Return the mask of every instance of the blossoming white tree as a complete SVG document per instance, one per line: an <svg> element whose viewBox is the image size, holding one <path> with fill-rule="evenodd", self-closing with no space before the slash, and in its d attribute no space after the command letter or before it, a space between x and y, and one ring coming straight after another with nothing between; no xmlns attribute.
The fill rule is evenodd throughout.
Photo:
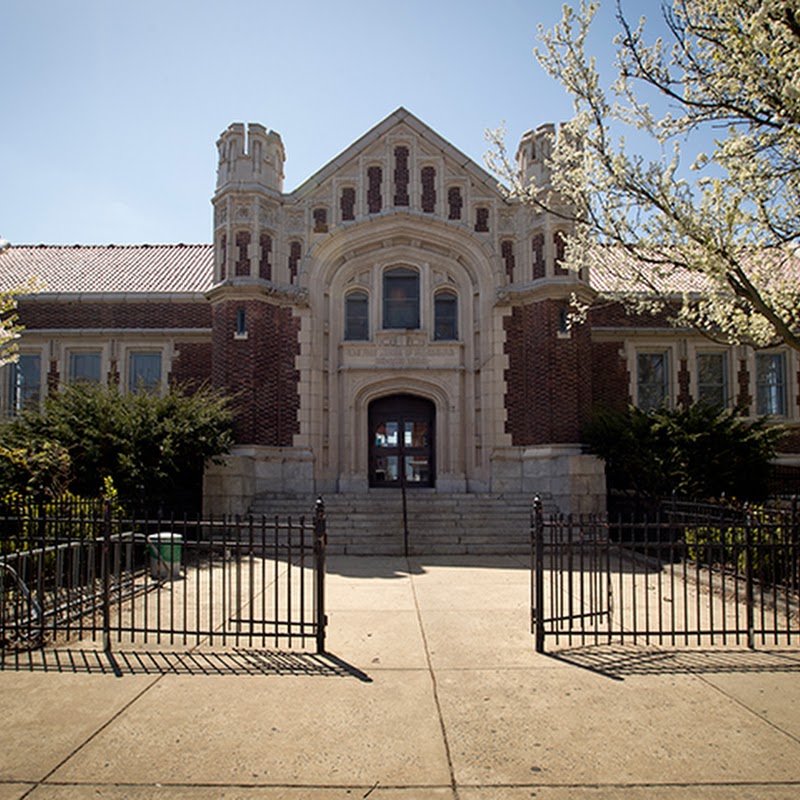
<svg viewBox="0 0 800 800"><path fill-rule="evenodd" d="M569 214L574 226L567 250L568 265L575 269L588 262L603 270L608 293L642 311L671 307L676 323L693 326L722 341L765 346L783 342L800 351L800 7L795 0L675 0L671 7L661 7L668 35L647 44L645 19L634 26L617 6L618 33L614 83L605 90L594 59L587 52L587 38L598 4L582 0L578 10L565 6L561 22L550 31L539 30L542 46L534 51L544 69L563 84L573 98L575 113L550 144L552 177L548 184L523 184L504 149L502 131L488 132L494 144L488 163L516 195L535 206ZM714 136L712 147L695 158L688 172L680 148L705 129ZM667 156L650 160L636 153L621 134L627 129L656 143ZM615 258L599 256L611 246Z"/></svg>

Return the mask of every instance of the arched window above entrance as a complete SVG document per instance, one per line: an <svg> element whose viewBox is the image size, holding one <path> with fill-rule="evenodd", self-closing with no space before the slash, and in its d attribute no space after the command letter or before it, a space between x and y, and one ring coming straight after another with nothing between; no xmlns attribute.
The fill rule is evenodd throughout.
<svg viewBox="0 0 800 800"><path fill-rule="evenodd" d="M419 299L420 295L420 280L418 271L404 267L397 267L386 270L383 277L383 328L388 329L418 329L420 325Z"/></svg>
<svg viewBox="0 0 800 800"><path fill-rule="evenodd" d="M362 291L352 291L345 296L345 329L344 336L345 340L364 341L369 339L369 301L367 293Z"/></svg>

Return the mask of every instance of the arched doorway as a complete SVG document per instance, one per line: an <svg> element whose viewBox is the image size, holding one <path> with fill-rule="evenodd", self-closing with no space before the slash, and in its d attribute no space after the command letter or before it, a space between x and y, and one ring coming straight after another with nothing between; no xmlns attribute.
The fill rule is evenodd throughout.
<svg viewBox="0 0 800 800"><path fill-rule="evenodd" d="M435 450L434 446L435 406L430 400L410 395L394 395L373 401L369 407L369 485L373 487L401 487L404 482L407 487L432 487L435 481Z"/></svg>

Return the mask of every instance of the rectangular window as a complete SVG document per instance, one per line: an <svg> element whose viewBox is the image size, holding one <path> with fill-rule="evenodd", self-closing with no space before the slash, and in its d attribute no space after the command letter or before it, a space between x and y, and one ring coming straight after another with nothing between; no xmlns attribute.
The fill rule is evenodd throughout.
<svg viewBox="0 0 800 800"><path fill-rule="evenodd" d="M458 304L456 295L448 291L436 293L434 300L434 340L455 340L458 338L457 309Z"/></svg>
<svg viewBox="0 0 800 800"><path fill-rule="evenodd" d="M416 271L404 268L396 268L387 271L384 275L384 313L383 328L388 329L418 329L420 325L419 300L419 275Z"/></svg>
<svg viewBox="0 0 800 800"><path fill-rule="evenodd" d="M641 352L637 354L637 406L643 410L649 410L666 406L669 401L669 361L667 351L660 352Z"/></svg>
<svg viewBox="0 0 800 800"><path fill-rule="evenodd" d="M130 352L129 359L128 390L132 392L141 391L158 391L161 387L161 352Z"/></svg>
<svg viewBox="0 0 800 800"><path fill-rule="evenodd" d="M785 353L756 353L756 410L758 415L770 415L785 416L787 408L786 397L786 372Z"/></svg>
<svg viewBox="0 0 800 800"><path fill-rule="evenodd" d="M19 355L17 362L10 365L10 383L9 410L12 415L16 415L22 411L30 409L34 410L38 408L42 397L41 366L41 358L39 354L23 354Z"/></svg>
<svg viewBox="0 0 800 800"><path fill-rule="evenodd" d="M364 292L356 291L348 294L345 300L345 339L353 341L364 341L369 339L369 306L368 295Z"/></svg>
<svg viewBox="0 0 800 800"><path fill-rule="evenodd" d="M69 353L68 362L68 379L70 383L81 381L86 381L99 383L101 379L101 351L74 351Z"/></svg>
<svg viewBox="0 0 800 800"><path fill-rule="evenodd" d="M726 354L719 352L699 352L696 356L697 386L697 401L705 404L722 408L727 407L729 399L727 360Z"/></svg>

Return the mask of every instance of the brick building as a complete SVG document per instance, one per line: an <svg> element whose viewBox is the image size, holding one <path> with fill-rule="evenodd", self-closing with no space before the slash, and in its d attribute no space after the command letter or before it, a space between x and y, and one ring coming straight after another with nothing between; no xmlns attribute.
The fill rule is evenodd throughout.
<svg viewBox="0 0 800 800"><path fill-rule="evenodd" d="M581 447L581 426L595 405L682 403L701 397L729 405L736 404L798 424L798 357L785 347L763 352L714 345L698 335L649 318L631 318L614 307L595 310L587 324L567 329L566 312L572 294L590 302L603 269L569 272L560 266L566 222L505 199L492 177L406 110L398 109L292 192L282 191L284 149L280 136L258 124L232 124L219 138L212 244L117 246L16 246L0 258L0 282L10 287L33 273L45 283L44 291L21 299L21 362L2 371L2 410L8 415L62 381L87 378L130 386L207 381L236 395L237 444L224 466L207 470L204 500L209 511L243 512L261 493L368 493L405 484L442 493L544 494L564 512L594 510L605 505L603 465ZM543 180L549 124L523 135L517 154L521 172Z"/></svg>

